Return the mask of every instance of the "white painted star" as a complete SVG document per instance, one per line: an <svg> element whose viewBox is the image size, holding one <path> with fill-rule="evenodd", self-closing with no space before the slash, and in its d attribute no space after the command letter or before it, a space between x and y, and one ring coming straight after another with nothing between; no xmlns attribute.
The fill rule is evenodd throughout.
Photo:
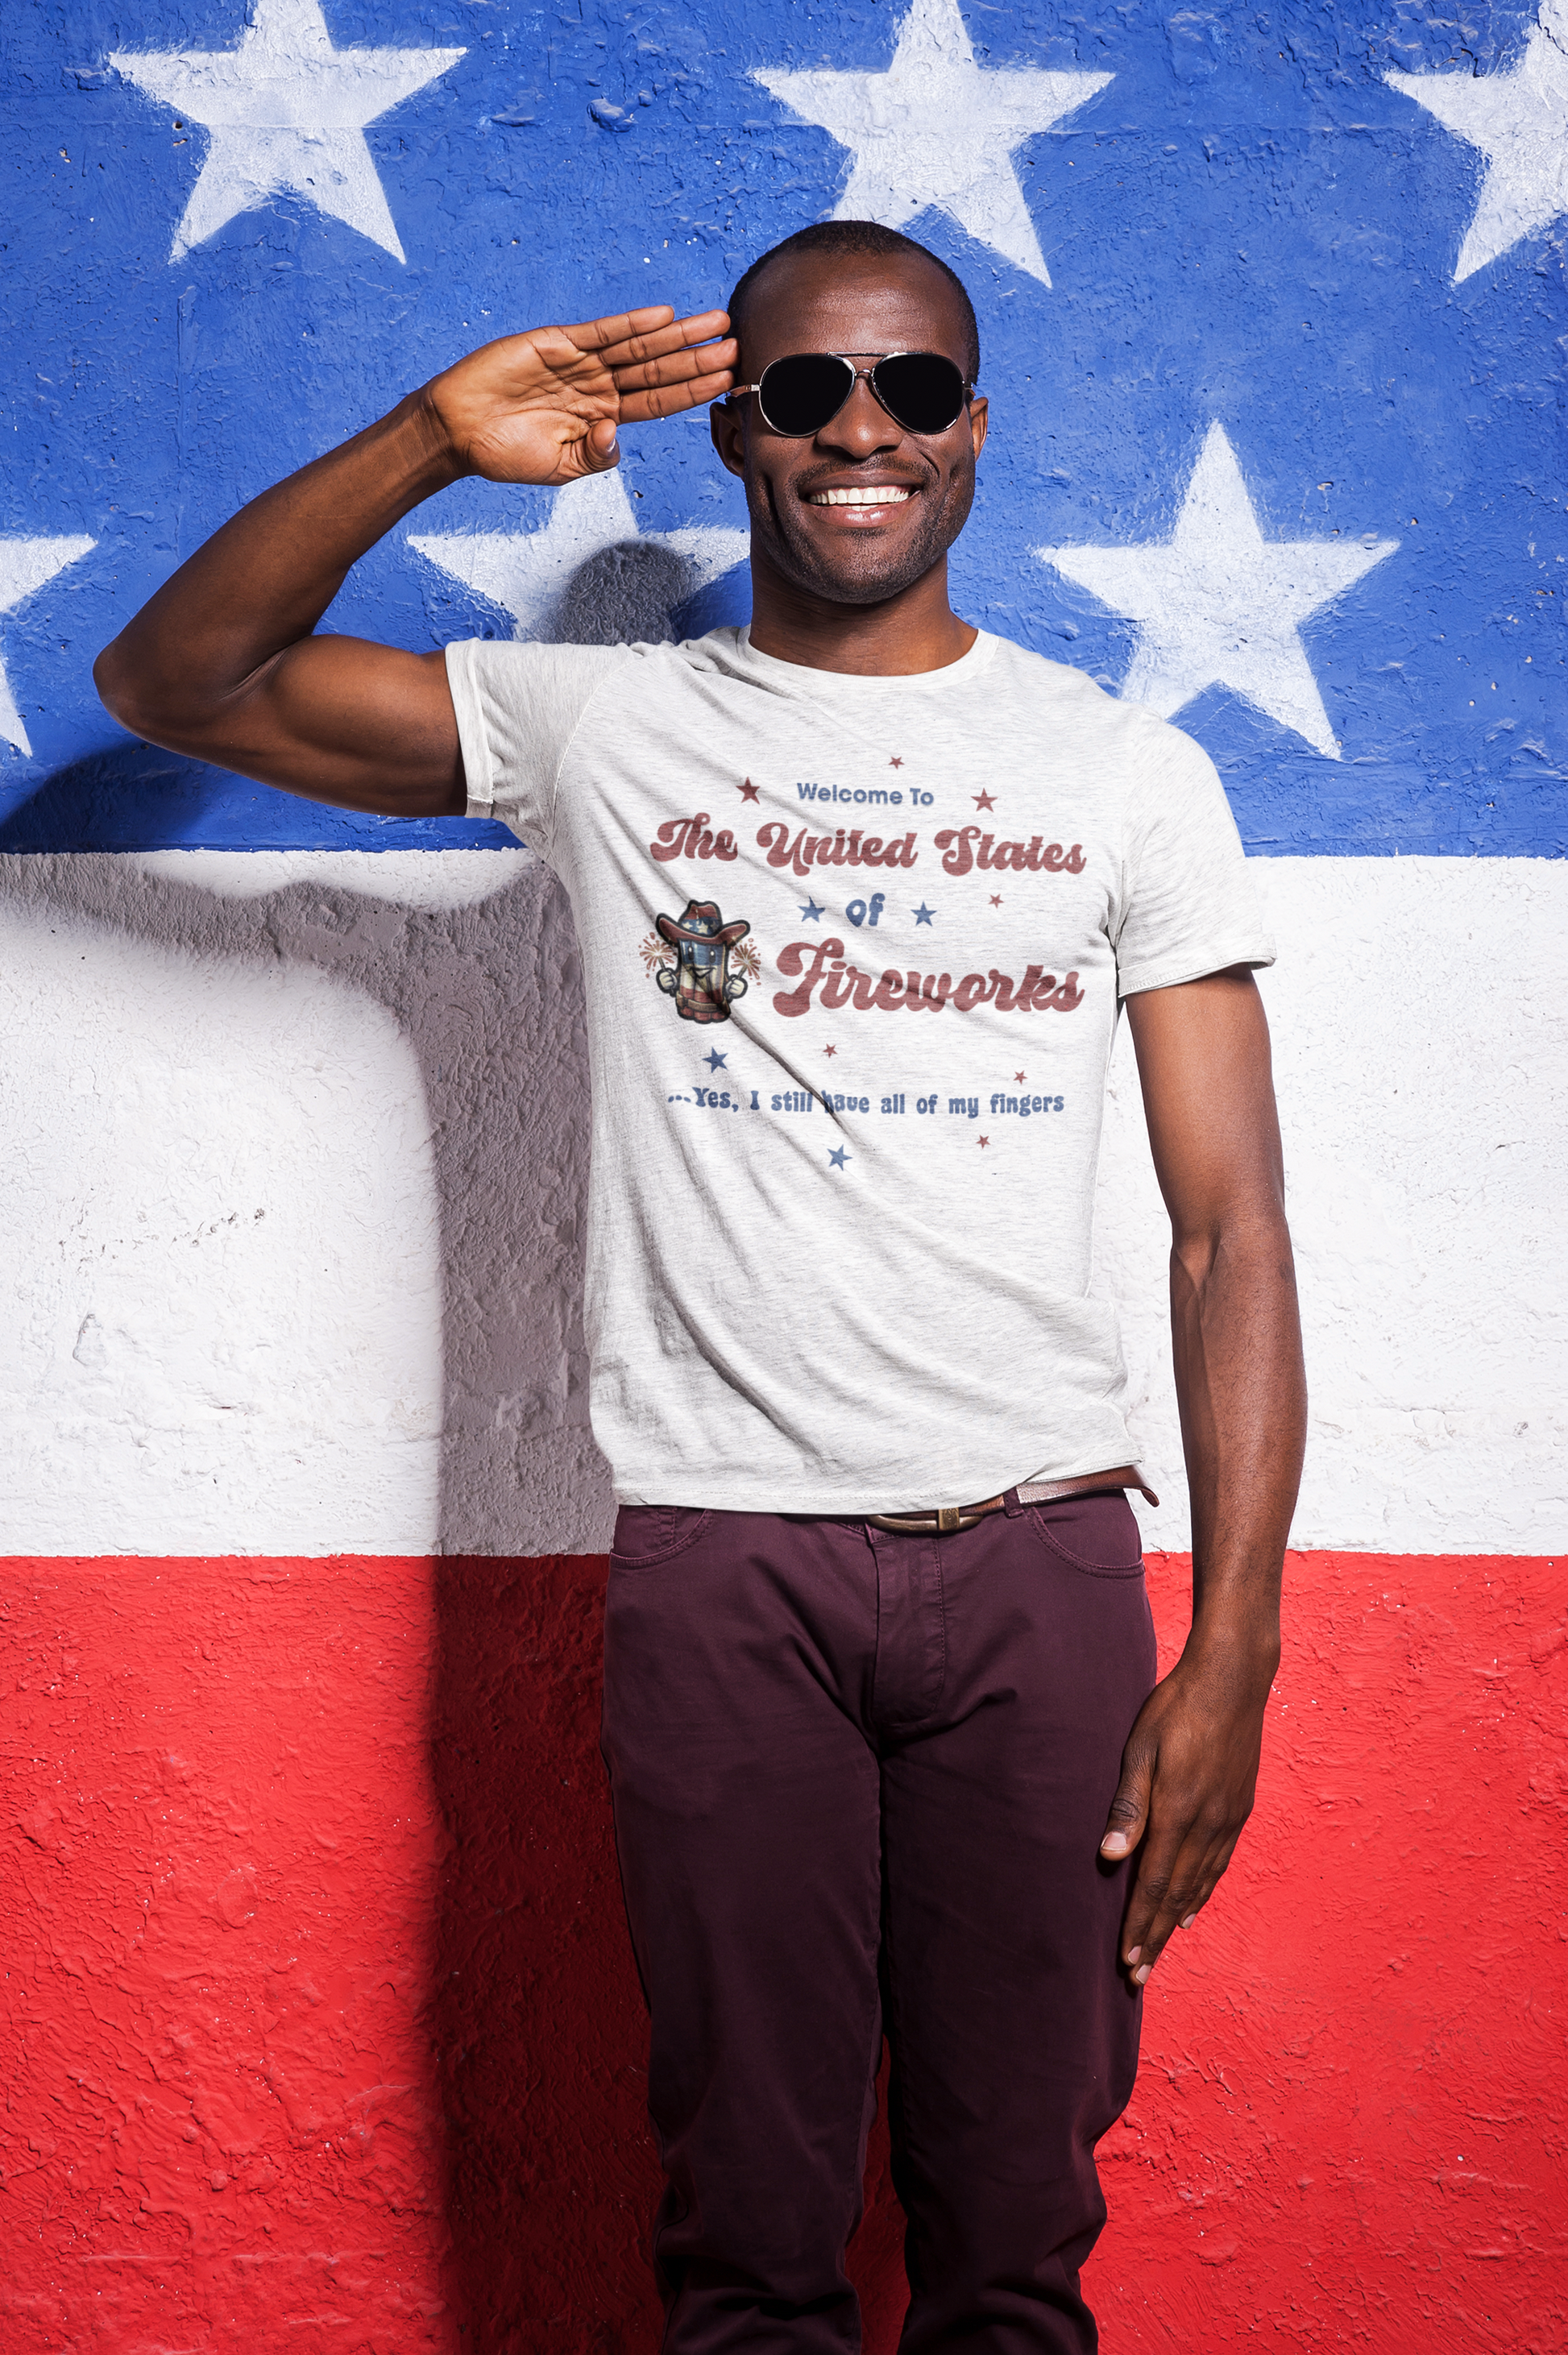
<svg viewBox="0 0 1568 2355"><path fill-rule="evenodd" d="M11 612L61 570L88 553L97 545L93 538L82 536L0 538L0 612ZM0 736L23 752L31 754L30 741L5 672L0 666Z"/></svg>
<svg viewBox="0 0 1568 2355"><path fill-rule="evenodd" d="M1544 0L1518 67L1509 74L1388 72L1386 80L1435 115L1448 130L1480 151L1488 164L1475 211L1457 256L1453 282L1459 282L1568 211L1568 0Z"/></svg>
<svg viewBox="0 0 1568 2355"><path fill-rule="evenodd" d="M132 83L211 133L208 154L172 242L171 261L213 236L232 218L289 190L374 241L402 261L406 258L364 135L363 127L443 73L466 53L464 49L333 48L318 0L256 0L253 17L231 50L112 54L109 61Z"/></svg>
<svg viewBox="0 0 1568 2355"><path fill-rule="evenodd" d="M900 229L930 207L947 212L963 229L1049 286L1051 282L1011 155L1027 139L1055 125L1115 78L1107 73L1019 69L983 70L977 66L956 0L916 0L901 27L891 68L886 73L760 69L752 76L797 115L825 128L855 155L850 176L835 212L837 218L869 218Z"/></svg>
<svg viewBox="0 0 1568 2355"><path fill-rule="evenodd" d="M1169 541L1119 549L1086 547L1040 548L1036 555L1138 626L1135 655L1120 690L1123 699L1144 703L1168 718L1211 684L1223 685L1306 739L1327 758L1340 757L1317 686L1301 641L1298 626L1397 548L1399 542L1331 539L1265 541L1228 436L1218 421L1210 428Z"/></svg>
<svg viewBox="0 0 1568 2355"><path fill-rule="evenodd" d="M749 557L749 533L723 527L700 527L642 535L621 473L613 468L571 484L557 493L547 527L532 533L487 532L410 536L410 545L421 555L513 615L519 641L539 636L576 572L603 550L638 540L667 549L682 560L686 581L682 595L711 583Z"/></svg>

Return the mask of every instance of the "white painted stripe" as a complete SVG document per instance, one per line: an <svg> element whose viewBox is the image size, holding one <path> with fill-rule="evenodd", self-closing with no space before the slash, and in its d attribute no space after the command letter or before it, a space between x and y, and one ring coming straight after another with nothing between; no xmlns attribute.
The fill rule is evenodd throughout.
<svg viewBox="0 0 1568 2355"><path fill-rule="evenodd" d="M1257 861L1279 960L1261 980L1271 1019L1312 1397L1311 1433L1295 1544L1440 1552L1552 1551L1568 1538L1568 1267L1559 1208L1568 1152L1568 864L1539 860L1281 858ZM1149 1543L1185 1546L1188 1519L1165 1313L1167 1234L1144 1134L1134 1061L1125 1027L1117 1043L1098 1214L1098 1276L1119 1301L1136 1405L1134 1424L1163 1508L1142 1516Z"/></svg>
<svg viewBox="0 0 1568 2355"><path fill-rule="evenodd" d="M0 1226L6 1311L0 1337L0 1551L145 1554L424 1550L436 1532L442 1396L439 1222L420 1066L394 1016L362 987L288 956L191 954L179 944L179 909L123 860L5 859L0 942L0 1102L9 1167ZM93 923L75 901L84 868L114 890L112 923ZM343 904L314 894L318 923Z"/></svg>
<svg viewBox="0 0 1568 2355"><path fill-rule="evenodd" d="M588 1101L572 941L555 885L524 853L164 853L0 859L0 1112L11 1148L0 1247L10 1314L0 1344L0 1551L576 1551L606 1542L608 1491L587 1431L578 1305ZM1549 861L1259 861L1281 959L1267 976L1315 1406L1297 1544L1444 1552L1552 1550L1564 1541L1565 1266L1554 1211L1568 1144L1568 867ZM1125 1035L1117 1046L1100 1197L1100 1278L1121 1301L1140 1449L1166 1504L1145 1522L1150 1542L1183 1545L1187 1527L1165 1324L1165 1238Z"/></svg>

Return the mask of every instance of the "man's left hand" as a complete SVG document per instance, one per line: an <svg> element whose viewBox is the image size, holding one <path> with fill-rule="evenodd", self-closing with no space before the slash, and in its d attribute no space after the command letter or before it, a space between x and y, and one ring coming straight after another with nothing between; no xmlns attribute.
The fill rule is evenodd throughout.
<svg viewBox="0 0 1568 2355"><path fill-rule="evenodd" d="M1115 1861L1142 1846L1122 1934L1122 1958L1136 1986L1145 1984L1174 1927L1189 1927L1220 1882L1253 1806L1260 1756L1264 1715L1277 1655L1259 1662L1248 1652L1196 1653L1190 1644L1168 1676L1157 1686L1139 1713L1125 1749L1122 1774L1099 1853Z"/></svg>

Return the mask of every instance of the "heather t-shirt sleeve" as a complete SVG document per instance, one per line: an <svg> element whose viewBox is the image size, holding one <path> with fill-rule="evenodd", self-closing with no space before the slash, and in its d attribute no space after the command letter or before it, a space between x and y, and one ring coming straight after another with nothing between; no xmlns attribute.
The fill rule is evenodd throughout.
<svg viewBox="0 0 1568 2355"><path fill-rule="evenodd" d="M1119 996L1183 983L1235 965L1264 966L1275 962L1274 943L1263 922L1258 896L1218 773L1200 747L1179 730L1148 714L1142 743L1130 748L1136 777L1126 805L1120 900L1114 933Z"/></svg>
<svg viewBox="0 0 1568 2355"><path fill-rule="evenodd" d="M520 645L508 642L464 641L446 647L446 664L464 765L468 816L497 819L547 859L551 856L556 784L567 749L591 701L628 655L625 648Z"/></svg>

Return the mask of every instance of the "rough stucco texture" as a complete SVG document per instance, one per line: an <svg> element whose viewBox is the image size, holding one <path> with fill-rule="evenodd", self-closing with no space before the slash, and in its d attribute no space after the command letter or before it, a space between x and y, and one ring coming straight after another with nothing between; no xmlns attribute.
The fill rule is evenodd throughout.
<svg viewBox="0 0 1568 2355"><path fill-rule="evenodd" d="M7 2355L168 2355L168 2350L640 2350L657 2344L644 2238L656 2173L643 2115L642 2027L594 1741L603 1559L12 1560L3 1564L5 1816L0 1833L0 1918L6 1922L0 2340ZM1558 2350L1568 2341L1562 2105L1568 1783L1559 1736L1568 1668L1560 1561L1384 1555L1293 1555L1288 1636L1254 1823L1227 1884L1155 1977L1135 2104L1101 2149L1112 2221L1090 2274L1109 2355L1158 2348ZM871 2208L854 2251L872 2355L891 2355L903 2294L881 2136L869 2164ZM1168 1659L1183 1627L1186 1561L1152 1556L1150 1582Z"/></svg>

